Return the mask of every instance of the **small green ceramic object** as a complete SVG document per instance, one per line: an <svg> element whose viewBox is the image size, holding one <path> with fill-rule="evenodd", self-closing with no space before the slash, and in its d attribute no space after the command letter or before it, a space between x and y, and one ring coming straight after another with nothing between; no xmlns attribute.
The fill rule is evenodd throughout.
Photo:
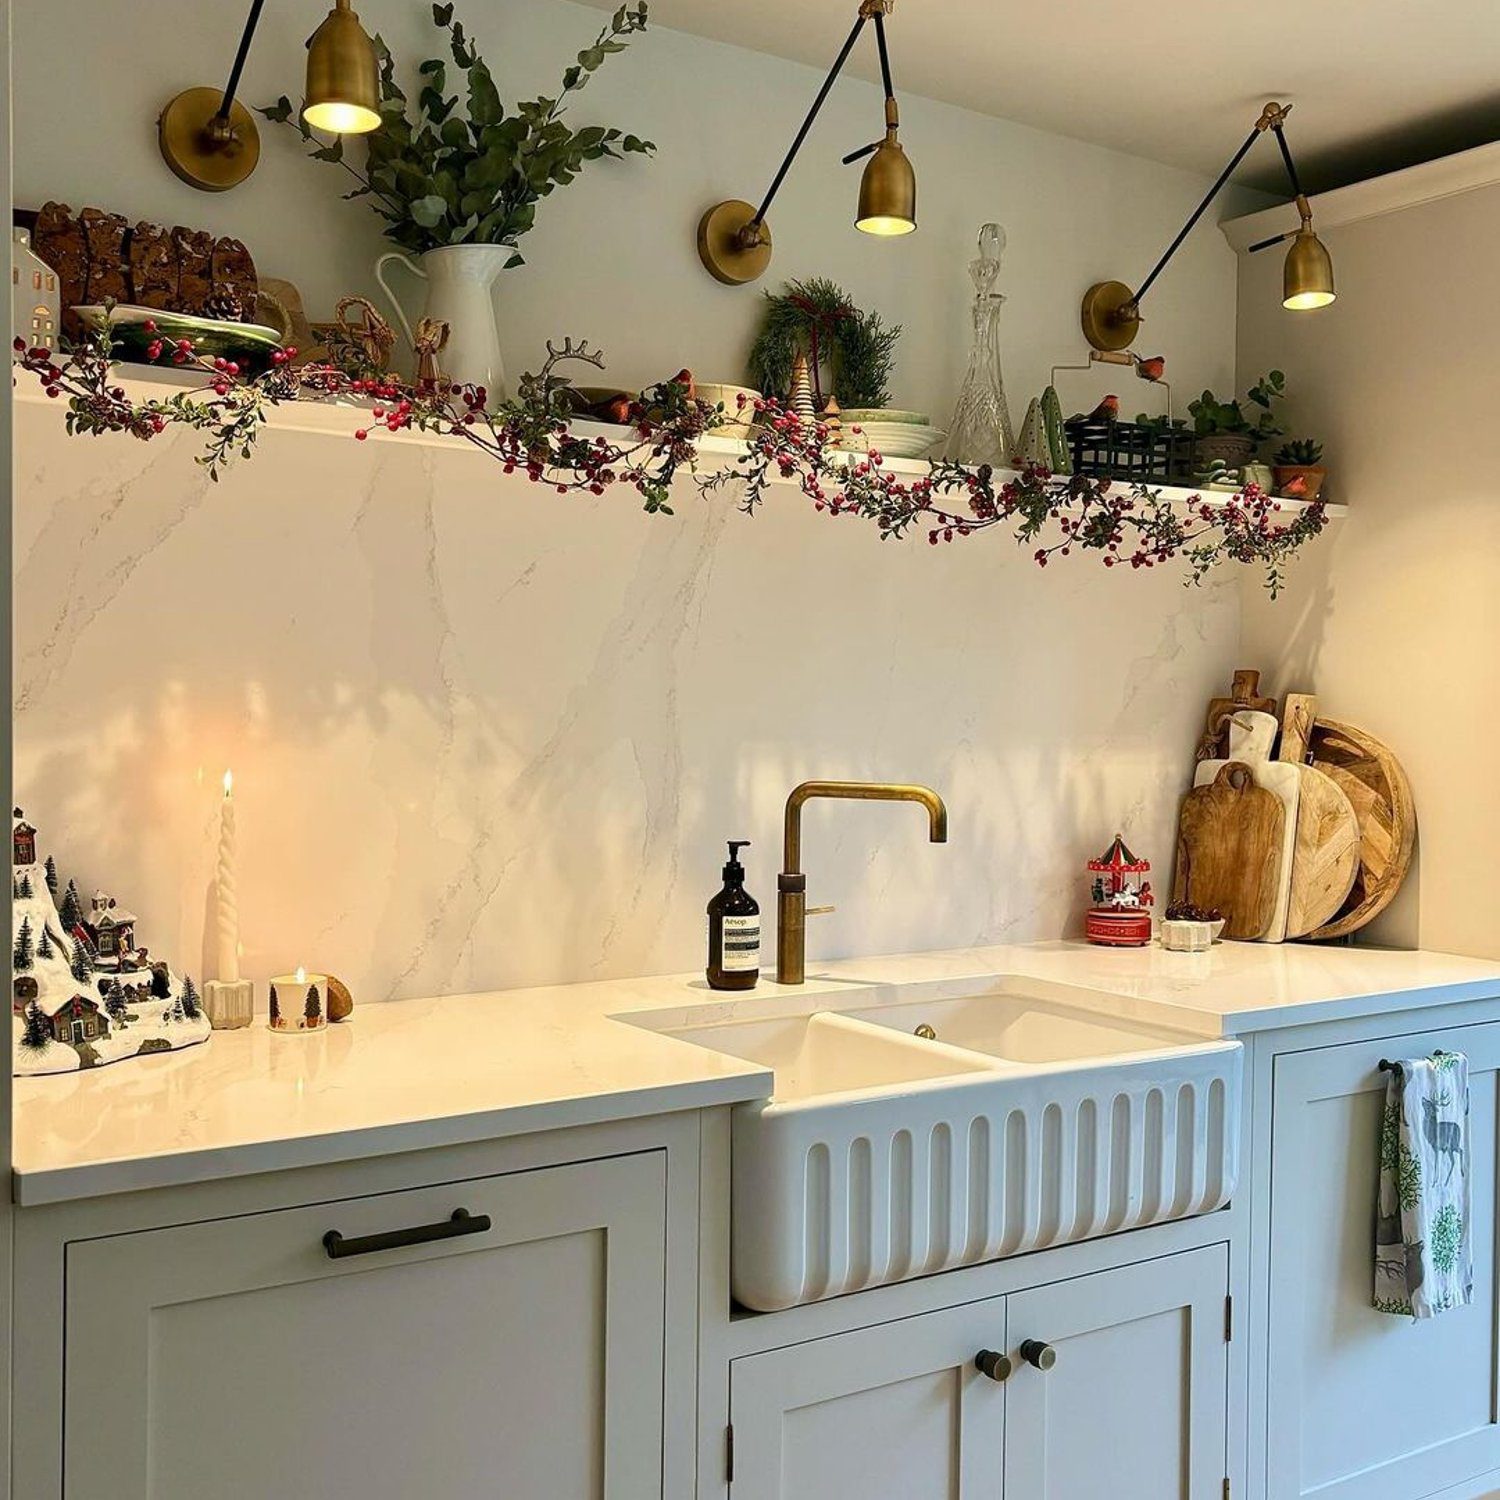
<svg viewBox="0 0 1500 1500"><path fill-rule="evenodd" d="M212 358L222 357L235 360L249 373L268 368L272 353L282 345L280 332L265 326L228 320L214 319L130 305L117 305L110 310L101 305L79 305L72 309L89 328L100 328L109 318L118 357L128 361L171 367L170 356L152 361L146 351L156 338L169 342L192 339L195 354Z"/></svg>

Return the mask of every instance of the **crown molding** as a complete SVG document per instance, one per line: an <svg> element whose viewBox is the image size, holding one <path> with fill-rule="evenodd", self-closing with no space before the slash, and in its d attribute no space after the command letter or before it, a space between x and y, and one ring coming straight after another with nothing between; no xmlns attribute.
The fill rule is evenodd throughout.
<svg viewBox="0 0 1500 1500"><path fill-rule="evenodd" d="M1318 232L1393 213L1474 190L1500 185L1500 141L1319 194L1310 199ZM1220 226L1231 247L1244 254L1251 243L1297 228L1298 217L1290 200L1285 204L1227 221Z"/></svg>

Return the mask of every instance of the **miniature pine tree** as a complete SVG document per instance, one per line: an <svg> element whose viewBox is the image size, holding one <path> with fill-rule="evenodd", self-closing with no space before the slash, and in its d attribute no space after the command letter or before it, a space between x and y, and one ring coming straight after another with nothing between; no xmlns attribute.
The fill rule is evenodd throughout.
<svg viewBox="0 0 1500 1500"><path fill-rule="evenodd" d="M18 882L18 893L22 899L31 899L34 895L34 888L30 876L23 873Z"/></svg>
<svg viewBox="0 0 1500 1500"><path fill-rule="evenodd" d="M34 951L29 918L24 918L16 937L13 949L13 969L19 972L29 971L33 967Z"/></svg>
<svg viewBox="0 0 1500 1500"><path fill-rule="evenodd" d="M185 1018L185 1009L181 995L172 1001L172 1004L164 1014L164 1019L174 1023L182 1023Z"/></svg>
<svg viewBox="0 0 1500 1500"><path fill-rule="evenodd" d="M191 976L184 976L179 1002L183 1015L189 1019L197 1019L201 1014L201 1007L198 993Z"/></svg>
<svg viewBox="0 0 1500 1500"><path fill-rule="evenodd" d="M109 986L105 999L105 1007L108 1014L114 1021L119 1022L125 1017L127 1003L125 992L118 981L113 981Z"/></svg>
<svg viewBox="0 0 1500 1500"><path fill-rule="evenodd" d="M43 959L50 959L53 955L55 950L48 926L44 924L36 950L37 957Z"/></svg>
<svg viewBox="0 0 1500 1500"><path fill-rule="evenodd" d="M309 986L304 1011L304 1016L309 1026L314 1026L321 1020L321 1000L319 991L316 986Z"/></svg>
<svg viewBox="0 0 1500 1500"><path fill-rule="evenodd" d="M45 861L44 867L46 883L51 894L55 899L58 891L58 876L54 858L50 854Z"/></svg>
<svg viewBox="0 0 1500 1500"><path fill-rule="evenodd" d="M281 1017L278 994L274 983L270 986L269 999L269 1019L272 1025L278 1023Z"/></svg>
<svg viewBox="0 0 1500 1500"><path fill-rule="evenodd" d="M91 979L93 972L93 963L81 940L74 937L70 962L70 970L74 979L80 983L86 983Z"/></svg>
<svg viewBox="0 0 1500 1500"><path fill-rule="evenodd" d="M60 918L65 930L71 933L82 921L82 910L75 881L70 880L63 896L60 908Z"/></svg>
<svg viewBox="0 0 1500 1500"><path fill-rule="evenodd" d="M24 1028L21 1045L32 1050L43 1050L52 1039L47 1019L35 1001L27 1006L24 1018Z"/></svg>

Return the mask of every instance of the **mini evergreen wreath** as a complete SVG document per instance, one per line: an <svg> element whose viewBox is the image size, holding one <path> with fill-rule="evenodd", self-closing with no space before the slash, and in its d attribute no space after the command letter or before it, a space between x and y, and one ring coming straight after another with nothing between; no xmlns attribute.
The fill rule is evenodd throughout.
<svg viewBox="0 0 1500 1500"><path fill-rule="evenodd" d="M831 393L845 409L878 409L890 401L888 386L901 326L886 327L878 314L861 312L842 289L826 277L789 282L781 294L768 293L764 323L750 354L751 374L764 394L780 399L788 395L797 353L806 353L816 409L823 410ZM831 391L824 391L822 368L830 370Z"/></svg>

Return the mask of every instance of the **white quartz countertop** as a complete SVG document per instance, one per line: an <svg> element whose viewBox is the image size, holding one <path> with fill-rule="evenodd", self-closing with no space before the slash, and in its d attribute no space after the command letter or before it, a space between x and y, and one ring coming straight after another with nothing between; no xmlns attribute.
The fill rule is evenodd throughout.
<svg viewBox="0 0 1500 1500"><path fill-rule="evenodd" d="M1298 945L1221 944L1205 954L1173 954L1158 948L1111 950L1072 941L816 963L804 986L783 987L765 980L750 994L718 995L694 974L364 1005L348 1022L305 1037L272 1035L261 1023L240 1031L215 1033L207 1045L90 1071L15 1080L14 1197L20 1204L36 1204L348 1160L767 1097L773 1080L763 1068L613 1018L638 1011L681 1012L685 1021L813 1011L853 995L870 1004L895 995L971 993L1003 976L1091 1007L1212 1037L1459 1002L1500 998L1500 964L1442 954Z"/></svg>

